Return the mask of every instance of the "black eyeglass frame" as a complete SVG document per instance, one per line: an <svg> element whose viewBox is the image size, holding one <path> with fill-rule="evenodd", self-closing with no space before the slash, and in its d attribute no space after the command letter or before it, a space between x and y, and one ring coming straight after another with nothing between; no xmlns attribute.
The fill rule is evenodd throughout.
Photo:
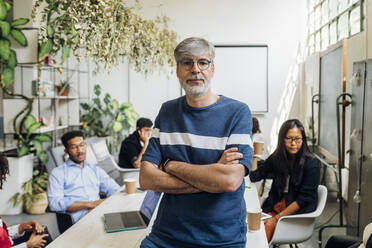
<svg viewBox="0 0 372 248"><path fill-rule="evenodd" d="M302 136L302 138L298 137L294 138L290 137L285 137L284 140L287 144L292 144L293 142L294 141L297 145L302 143L304 139Z"/></svg>
<svg viewBox="0 0 372 248"><path fill-rule="evenodd" d="M202 71L208 70L213 62L213 60L209 60L204 58L200 59L197 60L197 61L190 59L186 59L177 61L177 63L180 63L183 68L187 71L191 71L194 66L195 62L196 63L198 68ZM205 68L200 68L199 62L202 61L208 62L208 66ZM185 62L192 62L192 63L191 67L190 65L181 64ZM187 67L190 66L190 68Z"/></svg>

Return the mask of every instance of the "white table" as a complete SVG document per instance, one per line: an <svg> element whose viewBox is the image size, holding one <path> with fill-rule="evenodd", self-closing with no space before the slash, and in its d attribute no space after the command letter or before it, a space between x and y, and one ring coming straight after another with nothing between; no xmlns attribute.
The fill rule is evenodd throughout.
<svg viewBox="0 0 372 248"><path fill-rule="evenodd" d="M151 228L142 229L112 233L106 233L104 229L103 218L104 213L117 212L139 210L142 202L145 196L145 193L139 193L128 195L121 192L117 192L102 203L56 239L47 248L103 248L114 247L138 248L141 242L151 230ZM264 229L262 224L261 227L261 231L247 232L247 247L262 248L268 247ZM154 216L151 221L150 227L156 216L154 212Z"/></svg>

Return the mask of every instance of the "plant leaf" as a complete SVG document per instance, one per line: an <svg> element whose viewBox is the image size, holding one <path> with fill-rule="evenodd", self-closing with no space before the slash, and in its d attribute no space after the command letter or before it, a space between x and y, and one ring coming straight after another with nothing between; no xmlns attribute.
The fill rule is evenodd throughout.
<svg viewBox="0 0 372 248"><path fill-rule="evenodd" d="M24 127L27 131L34 123L38 123L37 122L36 118L33 115L29 114L31 115L27 115L24 122Z"/></svg>
<svg viewBox="0 0 372 248"><path fill-rule="evenodd" d="M26 47L28 43L26 38L22 31L18 29L15 28L11 30L11 34L16 41L22 46Z"/></svg>
<svg viewBox="0 0 372 248"><path fill-rule="evenodd" d="M14 72L13 69L6 67L3 71L1 75L1 86L6 89L13 83L14 76Z"/></svg>
<svg viewBox="0 0 372 248"><path fill-rule="evenodd" d="M8 10L7 5L5 4L3 0L1 0L0 3L0 20L4 20L7 16Z"/></svg>
<svg viewBox="0 0 372 248"><path fill-rule="evenodd" d="M14 194L9 200L9 201L13 203L13 207L16 207L17 206L22 202L20 198L20 193L18 192Z"/></svg>
<svg viewBox="0 0 372 248"><path fill-rule="evenodd" d="M119 112L116 118L116 121L121 121L123 117L122 113Z"/></svg>
<svg viewBox="0 0 372 248"><path fill-rule="evenodd" d="M38 157L40 160L42 164L46 164L48 158L46 153L45 152L41 152Z"/></svg>
<svg viewBox="0 0 372 248"><path fill-rule="evenodd" d="M38 141L37 140L33 140L32 142L36 150L36 156L39 156L40 154L43 150L42 144Z"/></svg>
<svg viewBox="0 0 372 248"><path fill-rule="evenodd" d="M3 57L3 60L7 61L9 59L10 53L10 41L6 39L0 39L0 55L2 59Z"/></svg>
<svg viewBox="0 0 372 248"><path fill-rule="evenodd" d="M7 11L9 12L12 8L12 7L9 3L5 1L4 3L5 3Z"/></svg>
<svg viewBox="0 0 372 248"><path fill-rule="evenodd" d="M29 21L29 19L27 18L20 18L18 19L17 19L13 21L12 21L10 25L13 27L14 27L27 24Z"/></svg>
<svg viewBox="0 0 372 248"><path fill-rule="evenodd" d="M99 96L101 93L101 89L100 85L96 84L94 87L94 91L95 95Z"/></svg>
<svg viewBox="0 0 372 248"><path fill-rule="evenodd" d="M118 121L114 121L112 128L113 128L113 132L117 133L121 131L123 128L123 127L122 123Z"/></svg>
<svg viewBox="0 0 372 248"><path fill-rule="evenodd" d="M115 98L112 102L113 108L116 112L119 108L119 104L117 100Z"/></svg>
<svg viewBox="0 0 372 248"><path fill-rule="evenodd" d="M31 139L36 140L40 142L50 142L52 141L52 137L50 135L44 134L38 134L40 135L36 135Z"/></svg>
<svg viewBox="0 0 372 248"><path fill-rule="evenodd" d="M84 110L88 110L89 108L89 104L85 103L81 103L80 105Z"/></svg>
<svg viewBox="0 0 372 248"><path fill-rule="evenodd" d="M43 61L50 53L52 49L53 43L51 39L46 40L48 41L43 41L40 48L39 57L39 62Z"/></svg>
<svg viewBox="0 0 372 248"><path fill-rule="evenodd" d="M13 49L12 51L11 49L9 57L7 64L11 69L14 69L17 64L17 60L16 53Z"/></svg>
<svg viewBox="0 0 372 248"><path fill-rule="evenodd" d="M27 145L21 145L23 146L19 149L18 153L18 157L21 157L25 155L29 154L29 147L25 146Z"/></svg>
<svg viewBox="0 0 372 248"><path fill-rule="evenodd" d="M47 26L47 36L50 38L52 38L54 34L55 30L53 28L49 23Z"/></svg>
<svg viewBox="0 0 372 248"><path fill-rule="evenodd" d="M27 131L26 140L29 139L30 135L39 128L41 127L42 123L38 122L33 124L32 124L28 130Z"/></svg>
<svg viewBox="0 0 372 248"><path fill-rule="evenodd" d="M70 47L65 43L62 48L61 63L62 64L64 63L67 58L69 58L70 54Z"/></svg>
<svg viewBox="0 0 372 248"><path fill-rule="evenodd" d="M9 23L10 22L4 21L0 21L0 25L2 37L6 38L6 36L7 38L10 32L11 28L11 27Z"/></svg>

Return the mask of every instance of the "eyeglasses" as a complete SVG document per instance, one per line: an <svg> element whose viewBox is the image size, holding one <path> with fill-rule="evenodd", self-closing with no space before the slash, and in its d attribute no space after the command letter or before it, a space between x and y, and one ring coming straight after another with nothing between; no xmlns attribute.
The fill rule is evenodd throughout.
<svg viewBox="0 0 372 248"><path fill-rule="evenodd" d="M86 142L82 142L79 144L74 144L69 146L69 149L72 150L77 150L79 148L81 149L86 148L86 144L87 146Z"/></svg>
<svg viewBox="0 0 372 248"><path fill-rule="evenodd" d="M182 60L178 61L178 62L182 68L183 69L187 71L193 70L192 69L195 63L196 63L198 67L201 71L207 70L210 66L210 65L213 61L206 59L200 59L196 61L192 60Z"/></svg>
<svg viewBox="0 0 372 248"><path fill-rule="evenodd" d="M295 144L301 144L303 140L303 138L297 137L294 138L290 137L286 137L284 138L285 142L285 143L289 144L293 144L291 143L295 142Z"/></svg>

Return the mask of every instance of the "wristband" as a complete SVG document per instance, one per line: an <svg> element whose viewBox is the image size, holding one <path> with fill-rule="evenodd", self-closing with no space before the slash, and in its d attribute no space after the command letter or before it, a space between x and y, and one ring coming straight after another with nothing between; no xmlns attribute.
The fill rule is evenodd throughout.
<svg viewBox="0 0 372 248"><path fill-rule="evenodd" d="M167 164L170 160L169 157L162 165L162 171L166 172L166 169L165 168Z"/></svg>
<svg viewBox="0 0 372 248"><path fill-rule="evenodd" d="M254 154L253 156L254 158L261 159L261 155L258 154Z"/></svg>

